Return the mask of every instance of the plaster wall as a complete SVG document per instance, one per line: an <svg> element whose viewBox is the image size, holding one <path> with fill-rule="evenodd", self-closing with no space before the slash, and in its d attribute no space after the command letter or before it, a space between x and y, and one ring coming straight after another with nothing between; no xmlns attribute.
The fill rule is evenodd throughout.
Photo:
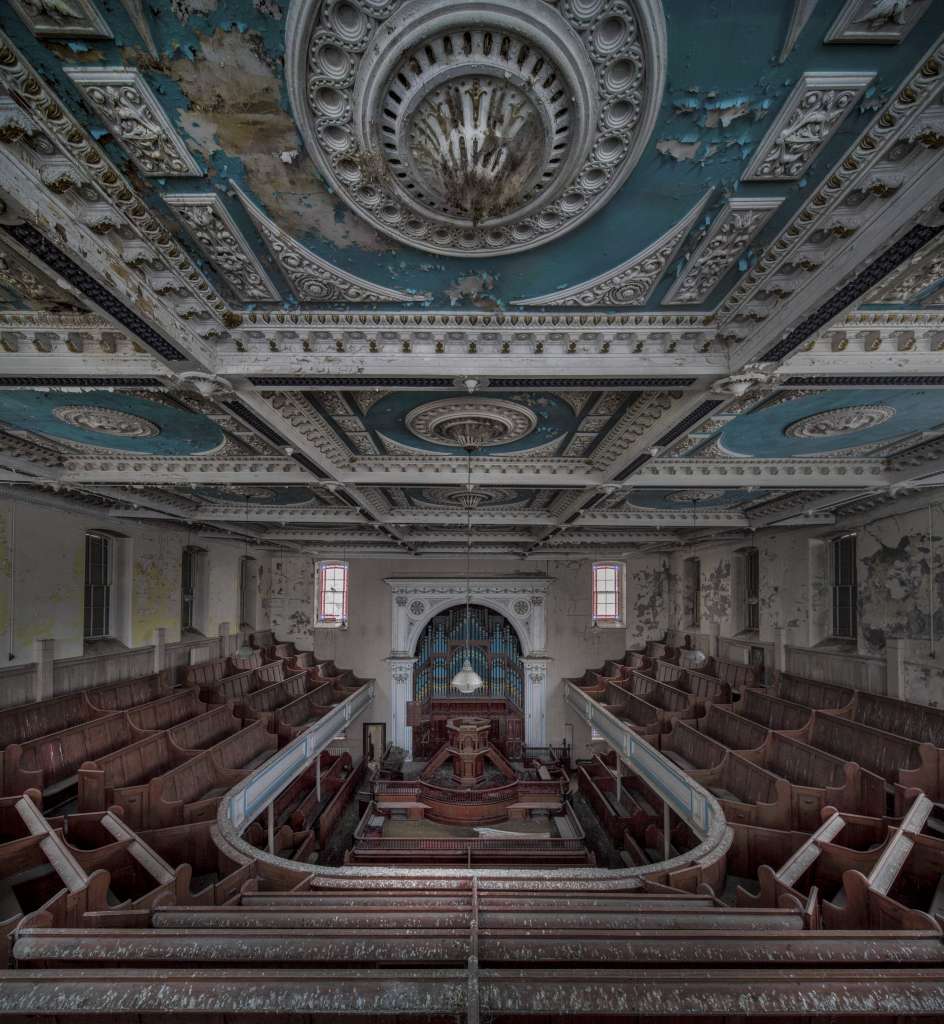
<svg viewBox="0 0 944 1024"><path fill-rule="evenodd" d="M377 679L377 691L371 720L393 724L388 669L385 660L391 653L391 592L384 581L387 577L408 576L464 577L465 560L355 559L350 561L350 595L349 626L345 629L312 628L316 559L294 555L273 558L271 627L280 639L290 639L304 649L313 649L319 658L329 658L359 675ZM576 720L566 716L562 693L562 678L581 675L586 668L599 667L608 658L622 656L626 646L626 632L621 629L592 629L590 596L591 560L546 562L546 572L554 579L546 598L547 653L550 657L546 717L547 740L558 744L565 736L565 724L574 725L573 737L579 748L589 740L589 731ZM508 561L477 560L473 568L476 576L511 576ZM545 565L529 566L529 575Z"/></svg>
<svg viewBox="0 0 944 1024"><path fill-rule="evenodd" d="M140 523L86 514L43 503L7 498L0 500L0 661L12 667L33 662L35 639L55 638L55 659L83 657L85 533L95 530L116 534L115 588L117 597L111 613L116 636L127 648L151 645L156 627L166 629L166 642L173 643L181 638L181 552L188 542L205 549L206 597L202 621L195 624L206 635L216 635L220 622L229 622L235 632L239 619L238 563L245 550L242 543L200 539L175 526ZM267 560L259 558L256 588L257 612L256 628L267 627Z"/></svg>
<svg viewBox="0 0 944 1024"><path fill-rule="evenodd" d="M668 629L678 634L693 633L699 642L711 647L716 633L721 656L746 659L750 646L764 647L766 664L774 666L779 629L783 631L786 670L886 693L889 640L902 640L903 658L901 696L923 703L944 706L944 610L944 509L912 506L898 514L850 519L829 529L788 529L759 531L753 540L759 551L759 630L747 633L743 552L748 538L726 543L704 544L667 556L668 570L661 576L641 571L628 577L638 585L629 603L630 619L626 635L634 642L660 634L660 628L647 629L650 623L664 620ZM832 640L829 538L848 531L857 535L858 635L853 643ZM684 561L697 556L701 570L702 612L700 627L692 628L681 594ZM932 582L929 525L934 547ZM664 609L662 620L650 610L657 606ZM643 626L633 623L634 612Z"/></svg>

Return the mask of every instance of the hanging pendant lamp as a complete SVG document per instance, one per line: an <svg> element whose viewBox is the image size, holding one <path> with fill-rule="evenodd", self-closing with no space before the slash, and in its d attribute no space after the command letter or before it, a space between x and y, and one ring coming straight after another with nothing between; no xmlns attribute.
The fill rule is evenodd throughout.
<svg viewBox="0 0 944 1024"><path fill-rule="evenodd" d="M470 445L465 448L467 455L467 479L465 501L467 512L467 556L466 579L465 636L465 658L462 666L451 682L452 687L465 695L470 695L483 688L485 684L481 677L475 671L471 663L470 634L471 551L472 547L472 512L478 501L473 494L471 479L471 458L476 446Z"/></svg>

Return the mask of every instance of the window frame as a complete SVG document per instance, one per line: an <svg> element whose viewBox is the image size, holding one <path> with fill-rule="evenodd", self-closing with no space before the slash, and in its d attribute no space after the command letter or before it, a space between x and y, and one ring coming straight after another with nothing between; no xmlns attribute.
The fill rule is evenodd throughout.
<svg viewBox="0 0 944 1024"><path fill-rule="evenodd" d="M84 608L83 639L89 641L112 638L112 603L113 599L115 550L112 537L107 534L95 531L88 531L85 536ZM93 564L99 571L97 575L105 582L91 582ZM93 544L97 544L100 556L94 564L91 557ZM96 619L100 624L100 629L96 630Z"/></svg>
<svg viewBox="0 0 944 1024"><path fill-rule="evenodd" d="M858 640L858 608L857 536L854 531L830 539L829 567L831 588L831 638L835 640L854 641ZM848 624L848 632L843 631L843 617Z"/></svg>
<svg viewBox="0 0 944 1024"><path fill-rule="evenodd" d="M625 563L618 561L593 562L591 572L591 616L593 624L600 628L625 628L625 582L626 568ZM598 584L598 572L613 569L615 574L614 588L604 590ZM613 613L600 613L599 597L612 595L615 608Z"/></svg>
<svg viewBox="0 0 944 1024"><path fill-rule="evenodd" d="M181 555L181 631L195 631L195 618L197 595L197 582L198 568L197 563L198 549L189 545L182 548Z"/></svg>
<svg viewBox="0 0 944 1024"><path fill-rule="evenodd" d="M745 615L746 627L748 631L757 632L760 628L760 553L758 547L750 547L745 552L744 570L745 574Z"/></svg>
<svg viewBox="0 0 944 1024"><path fill-rule="evenodd" d="M686 559L688 584L687 588L689 601L688 614L688 627L696 629L701 629L702 611L701 566L701 559L695 556Z"/></svg>
<svg viewBox="0 0 944 1024"><path fill-rule="evenodd" d="M347 561L336 559L328 559L318 563L315 602L315 627L320 628L346 628L348 620L350 589L350 566ZM340 591L326 588L327 574L333 570L341 570L342 585ZM328 612L326 608L326 599L328 595L333 596L340 593L340 609Z"/></svg>

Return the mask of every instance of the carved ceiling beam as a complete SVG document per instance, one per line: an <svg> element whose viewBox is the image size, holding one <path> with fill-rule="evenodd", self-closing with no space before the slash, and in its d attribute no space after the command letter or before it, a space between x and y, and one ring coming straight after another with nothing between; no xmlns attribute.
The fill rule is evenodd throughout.
<svg viewBox="0 0 944 1024"><path fill-rule="evenodd" d="M60 478L65 482L74 483L126 484L132 479L150 486L174 485L213 486L232 484L286 484L318 486L310 472L294 462L251 457L238 461L193 458L187 459L166 459L154 457L137 457L132 455L126 458L73 458L66 462Z"/></svg>
<svg viewBox="0 0 944 1024"><path fill-rule="evenodd" d="M658 459L647 464L632 480L634 486L738 488L746 489L789 488L807 488L819 486L882 486L889 480L882 459L854 460L841 458L773 459L735 458L724 460L696 458Z"/></svg>

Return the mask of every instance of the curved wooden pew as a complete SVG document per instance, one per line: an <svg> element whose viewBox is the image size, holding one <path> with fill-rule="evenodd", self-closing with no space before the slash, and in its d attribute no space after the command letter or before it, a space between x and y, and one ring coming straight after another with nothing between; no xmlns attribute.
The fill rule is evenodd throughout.
<svg viewBox="0 0 944 1024"><path fill-rule="evenodd" d="M258 720L150 782L151 791L148 797L151 827L159 828L213 818L220 797L276 751L276 737L266 729L265 721Z"/></svg>

